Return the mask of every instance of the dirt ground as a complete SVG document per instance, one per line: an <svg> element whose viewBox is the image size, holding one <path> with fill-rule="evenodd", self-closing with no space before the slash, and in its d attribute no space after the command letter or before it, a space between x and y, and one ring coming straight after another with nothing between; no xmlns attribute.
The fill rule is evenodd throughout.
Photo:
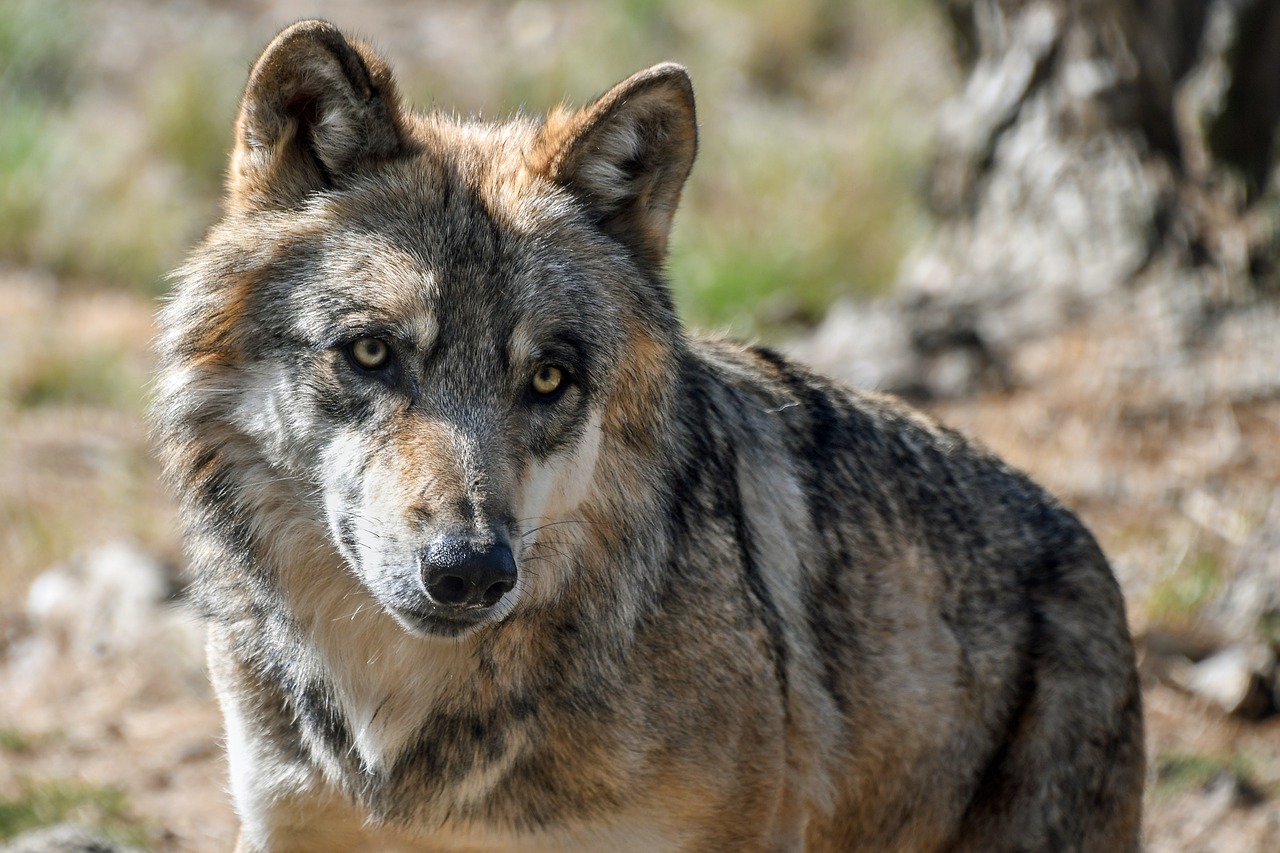
<svg viewBox="0 0 1280 853"><path fill-rule="evenodd" d="M121 291L76 285L0 263L0 838L17 829L69 819L104 827L116 837L155 851L225 852L234 844L235 822L227 796L220 718L204 678L199 627L181 603L181 550L173 501L159 484L142 417L150 374L153 300ZM1146 805L1146 848L1155 853L1247 853L1280 850L1280 717L1231 714L1187 686L1187 669L1226 642L1203 617L1280 508L1280 398L1229 400L1212 392L1172 405L1128 381L1124 354L1142 345L1143 329L1101 321L1049 336L1018 354L1016 385L1003 393L934 405L936 412L1034 475L1083 516L1108 552L1123 586L1143 668L1150 772ZM241 38L250 21L332 13L342 3L239 2L226 4L174 4L171 23L183 33L213 27L221 36ZM126 79L150 72L146 52L162 41L136 25L140 15L158 15L159 4L133 3L112 17L101 43L115 59L108 72ZM484 60L463 53L467 40L408 26L416 4L390 3L365 20L367 32L385 34L394 54L400 41L427 43L453 67L484 68ZM515 4L532 16L547 4Z"/></svg>

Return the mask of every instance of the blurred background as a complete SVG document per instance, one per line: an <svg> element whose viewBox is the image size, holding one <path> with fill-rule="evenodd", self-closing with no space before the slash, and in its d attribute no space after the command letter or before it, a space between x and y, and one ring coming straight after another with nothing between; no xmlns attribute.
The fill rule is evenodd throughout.
<svg viewBox="0 0 1280 853"><path fill-rule="evenodd" d="M516 2L277 0L0 0L0 843L71 821L143 850L229 850L235 829L226 796L219 719L203 676L199 629L182 602L182 555L173 501L159 483L146 438L153 313L171 271L217 215L236 102L252 59L284 24L320 16L373 43L391 62L412 105L495 118L584 101L638 69L671 58L689 67L697 89L701 150L676 223L669 269L679 309L694 328L765 340L857 385L901 393L975 436L1044 482L1094 528L1125 588L1144 675L1151 770L1147 797L1149 850L1280 850L1280 728L1277 722L1276 649L1280 642L1280 287L1275 274L1280 217L1275 141L1280 109L1280 3L1267 0L538 0Z"/></svg>

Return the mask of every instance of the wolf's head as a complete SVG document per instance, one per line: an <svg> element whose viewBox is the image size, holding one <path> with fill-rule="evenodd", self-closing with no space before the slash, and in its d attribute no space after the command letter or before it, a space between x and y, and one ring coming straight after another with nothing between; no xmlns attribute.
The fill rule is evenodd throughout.
<svg viewBox="0 0 1280 853"><path fill-rule="evenodd" d="M582 523L602 477L628 476L601 463L603 453L651 451L681 333L662 276L669 226L697 147L693 95L686 72L675 65L659 65L626 80L580 111L559 110L543 121L480 123L404 111L388 68L368 48L348 41L329 24L311 21L289 27L269 45L251 72L237 120L225 215L184 269L163 318L163 369L156 412L163 455L201 529L276 571L319 530L382 607L413 633L455 636L556 595L572 578L555 555Z"/></svg>

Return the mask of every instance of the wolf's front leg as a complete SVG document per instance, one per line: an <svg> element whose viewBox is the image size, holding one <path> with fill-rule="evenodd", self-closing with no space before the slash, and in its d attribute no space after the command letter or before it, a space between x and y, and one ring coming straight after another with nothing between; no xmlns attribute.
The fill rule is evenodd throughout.
<svg viewBox="0 0 1280 853"><path fill-rule="evenodd" d="M241 825L234 853L338 853L371 848L367 829L347 798L331 787L315 769L290 752L288 744L275 741L268 731L255 729L235 700L224 696L222 701L226 722L228 755L233 799Z"/></svg>
<svg viewBox="0 0 1280 853"><path fill-rule="evenodd" d="M211 629L208 648L208 668L224 715L231 795L241 823L235 853L290 853L306 851L321 853L367 849L365 828L346 797L332 787L307 758L283 703L272 703L274 690L260 682L234 653L234 641Z"/></svg>

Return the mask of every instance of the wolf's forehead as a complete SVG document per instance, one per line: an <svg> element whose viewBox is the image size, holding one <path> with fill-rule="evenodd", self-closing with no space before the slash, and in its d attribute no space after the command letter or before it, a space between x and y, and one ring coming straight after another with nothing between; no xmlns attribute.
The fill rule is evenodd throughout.
<svg viewBox="0 0 1280 853"><path fill-rule="evenodd" d="M480 257L463 252L432 254L393 235L360 233L334 240L323 252L324 297L316 297L314 288L308 288L309 296L299 307L298 318L316 340L331 336L336 326L346 330L388 331L427 348L442 334L477 341L484 339L525 352L537 349L533 343L557 328L582 326L584 309L599 316L602 312L588 278L568 260L545 251L523 252L511 248L496 256Z"/></svg>
<svg viewBox="0 0 1280 853"><path fill-rule="evenodd" d="M447 293L452 288L498 287L516 277L545 254L546 241L535 236L546 232L530 219L554 219L557 214L536 200L514 205L494 187L506 181L485 181L485 170L429 162L424 159L387 168L386 174L357 191L334 200L324 211L334 263L357 273L363 266L389 277L416 281L425 271L435 279L438 290L425 292L428 298Z"/></svg>
<svg viewBox="0 0 1280 853"><path fill-rule="evenodd" d="M505 349L552 336L557 328L609 325L599 260L586 253L560 198L539 186L526 186L521 194L508 184L520 178L514 170L488 168L463 158L448 162L425 157L389 167L377 180L326 201L307 228L319 256L311 271L323 277L323 299L311 287L303 312L308 333L331 337L335 326L347 332L385 329L427 347L440 336L462 337Z"/></svg>

